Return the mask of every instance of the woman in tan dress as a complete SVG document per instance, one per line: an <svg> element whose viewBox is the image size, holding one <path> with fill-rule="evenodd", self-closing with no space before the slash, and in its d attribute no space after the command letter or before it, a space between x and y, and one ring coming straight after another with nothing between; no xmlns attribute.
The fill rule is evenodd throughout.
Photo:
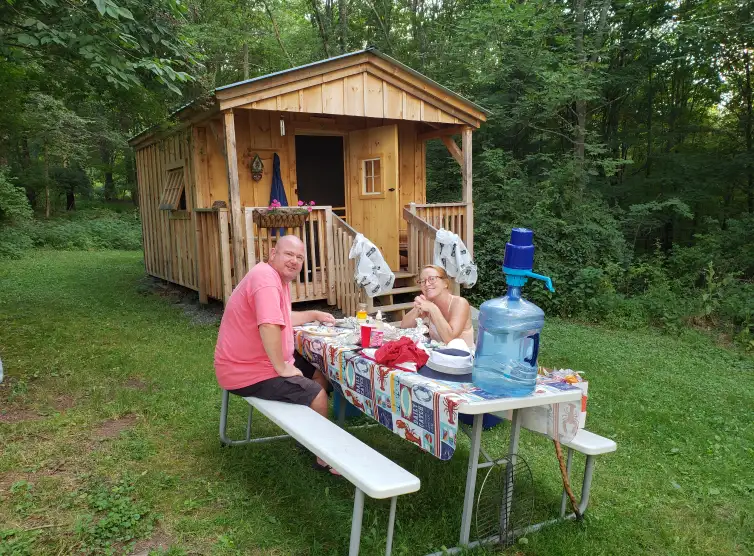
<svg viewBox="0 0 754 556"><path fill-rule="evenodd" d="M474 341L470 307L468 301L462 297L453 295L450 291L450 280L443 268L435 265L428 265L423 268L417 282L421 288L422 294L416 297L414 303L414 308L405 315L401 322L403 328L416 327L416 318L421 318L429 328L430 339L447 344L457 338L462 339L472 352L474 348Z"/></svg>

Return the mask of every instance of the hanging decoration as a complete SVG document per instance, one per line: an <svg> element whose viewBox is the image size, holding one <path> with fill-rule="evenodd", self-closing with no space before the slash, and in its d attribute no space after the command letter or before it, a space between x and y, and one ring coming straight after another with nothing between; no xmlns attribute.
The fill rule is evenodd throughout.
<svg viewBox="0 0 754 556"><path fill-rule="evenodd" d="M251 167L252 179L255 181L260 181L262 178L264 167L261 159L258 154L255 154L251 163Z"/></svg>

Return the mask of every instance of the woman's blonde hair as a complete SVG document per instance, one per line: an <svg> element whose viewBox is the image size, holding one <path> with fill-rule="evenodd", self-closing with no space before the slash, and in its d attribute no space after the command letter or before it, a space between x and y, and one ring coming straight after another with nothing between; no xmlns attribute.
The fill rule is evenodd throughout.
<svg viewBox="0 0 754 556"><path fill-rule="evenodd" d="M436 265L426 265L421 269L420 276L423 271L427 269L433 269L437 272L440 279L444 281L447 287L450 288L450 280L444 268L440 266Z"/></svg>

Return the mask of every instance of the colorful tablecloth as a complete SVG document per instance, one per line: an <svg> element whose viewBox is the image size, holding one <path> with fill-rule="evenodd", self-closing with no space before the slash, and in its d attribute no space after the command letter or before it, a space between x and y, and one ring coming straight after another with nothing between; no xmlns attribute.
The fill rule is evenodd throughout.
<svg viewBox="0 0 754 556"><path fill-rule="evenodd" d="M296 351L328 376L335 390L358 409L401 437L442 460L450 460L455 450L458 425L458 407L461 402L470 402L500 398L469 383L463 383L435 380L417 374L382 365L361 355L359 346L348 343L349 336L324 337L308 334L299 328L295 330ZM578 429L580 402L553 404L539 408L547 431L540 431L566 442L573 438ZM540 381L534 394L573 388L569 384Z"/></svg>

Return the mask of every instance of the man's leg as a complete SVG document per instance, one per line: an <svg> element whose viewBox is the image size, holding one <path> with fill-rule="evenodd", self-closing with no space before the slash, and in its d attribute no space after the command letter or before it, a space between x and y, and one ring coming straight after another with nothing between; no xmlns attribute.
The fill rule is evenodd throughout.
<svg viewBox="0 0 754 556"><path fill-rule="evenodd" d="M250 396L265 399L308 406L321 415L327 418L328 410L328 398L325 390L313 380L302 376L276 377L243 388L229 391L232 393L244 397ZM330 466L325 461L317 457L317 465L324 467ZM335 469L330 468L330 474L339 475Z"/></svg>
<svg viewBox="0 0 754 556"><path fill-rule="evenodd" d="M300 370L304 376L314 381L322 387L327 392L331 391L332 388L328 380L323 373L297 352L294 352L294 365Z"/></svg>

